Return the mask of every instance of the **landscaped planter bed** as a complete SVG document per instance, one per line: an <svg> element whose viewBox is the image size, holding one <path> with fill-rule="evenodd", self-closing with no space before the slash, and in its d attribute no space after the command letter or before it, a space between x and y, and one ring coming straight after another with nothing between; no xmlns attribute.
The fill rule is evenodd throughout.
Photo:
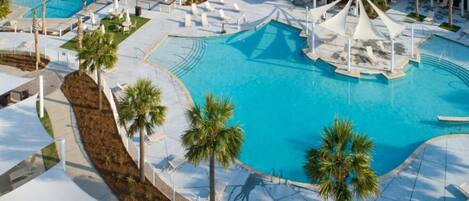
<svg viewBox="0 0 469 201"><path fill-rule="evenodd" d="M139 170L134 162L128 154L122 142L117 129L109 102L103 97L103 108L99 112L97 103L98 97L98 89L97 85L89 76L84 73L81 76L77 71L66 76L62 86L62 90L67 98L71 103L75 113L82 140L86 151L89 157L101 176L112 190L118 199L123 201L144 200L169 200L156 188L147 180L143 183L139 183Z"/></svg>
<svg viewBox="0 0 469 201"><path fill-rule="evenodd" d="M23 71L35 71L36 69L36 62L35 55L34 53L22 52L5 51L1 51L0 54L0 65L5 65L15 67ZM43 69L48 65L49 61L49 59L45 58L42 54L41 56L41 61L38 66L38 69Z"/></svg>

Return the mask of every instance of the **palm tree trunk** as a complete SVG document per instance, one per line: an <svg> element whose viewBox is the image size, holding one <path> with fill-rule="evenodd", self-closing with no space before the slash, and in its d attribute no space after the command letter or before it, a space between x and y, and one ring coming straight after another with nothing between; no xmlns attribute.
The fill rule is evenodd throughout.
<svg viewBox="0 0 469 201"><path fill-rule="evenodd" d="M145 180L145 172L144 149L144 128L141 128L140 131L140 158L139 162L140 170L140 182L142 182L142 184Z"/></svg>
<svg viewBox="0 0 469 201"><path fill-rule="evenodd" d="M449 12L448 19L448 23L449 27L452 27L453 23L453 0L449 0L448 6Z"/></svg>
<svg viewBox="0 0 469 201"><path fill-rule="evenodd" d="M98 98L99 96L98 101L99 101L98 104L98 108L101 112L102 108L102 90L101 69L99 68L97 69L98 85Z"/></svg>
<svg viewBox="0 0 469 201"><path fill-rule="evenodd" d="M209 173L210 185L209 183L210 189L210 201L215 201L216 194L215 189L215 157L213 151L210 156L210 162Z"/></svg>
<svg viewBox="0 0 469 201"><path fill-rule="evenodd" d="M42 0L42 32L45 36L46 34L46 1L44 0Z"/></svg>
<svg viewBox="0 0 469 201"><path fill-rule="evenodd" d="M35 52L36 64L38 67L40 63L41 62L39 46L39 37L38 39L39 31L38 22L37 18L37 14L34 9L33 23L34 31L35 48Z"/></svg>
<svg viewBox="0 0 469 201"><path fill-rule="evenodd" d="M419 0L415 0L415 10L416 8L415 12L417 17L419 17L420 16L419 11Z"/></svg>

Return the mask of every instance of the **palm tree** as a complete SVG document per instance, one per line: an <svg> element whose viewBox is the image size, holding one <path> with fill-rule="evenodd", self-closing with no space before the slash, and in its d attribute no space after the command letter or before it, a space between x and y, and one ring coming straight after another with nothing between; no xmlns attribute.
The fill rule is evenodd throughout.
<svg viewBox="0 0 469 201"><path fill-rule="evenodd" d="M227 122L233 117L234 105L227 100L217 100L212 95L208 95L205 99L205 108L200 108L197 104L187 111L187 115L191 123L191 127L182 137L182 143L186 150L185 158L192 164L197 165L203 161L209 160L210 166L210 201L215 201L215 160L219 162L224 168L228 168L230 164L234 163L240 152L241 146L243 142L243 130L237 125L227 126Z"/></svg>
<svg viewBox="0 0 469 201"><path fill-rule="evenodd" d="M147 135L152 135L154 127L162 125L164 121L166 113L166 107L161 105L161 94L160 89L154 86L150 80L141 79L136 82L135 85L128 87L125 91L125 95L119 100L119 116L120 124L125 125L123 126L129 125L127 132L129 137L135 135L138 131L140 135L140 176L141 183L145 181L144 169L145 165L144 158L144 145L145 131Z"/></svg>
<svg viewBox="0 0 469 201"><path fill-rule="evenodd" d="M98 102L98 107L100 111L102 108L102 74L102 69L112 69L117 61L117 44L113 42L113 35L109 33L105 33L105 34L98 30L88 34L85 34L83 38L83 47L79 50L78 55L82 62L82 69L86 70L93 73L97 71L98 83L98 93L99 97Z"/></svg>
<svg viewBox="0 0 469 201"><path fill-rule="evenodd" d="M46 0L42 0L41 2L42 6L42 32L45 36L46 34Z"/></svg>
<svg viewBox="0 0 469 201"><path fill-rule="evenodd" d="M40 62L41 62L39 46L39 28L38 24L37 13L36 9L33 9L33 22L34 34L35 46L35 50L36 66L39 66Z"/></svg>
<svg viewBox="0 0 469 201"><path fill-rule="evenodd" d="M453 0L449 0L448 3L448 26L451 27L452 27L453 23L453 6L454 2Z"/></svg>
<svg viewBox="0 0 469 201"><path fill-rule="evenodd" d="M0 20L5 18L10 12L10 0L0 0Z"/></svg>
<svg viewBox="0 0 469 201"><path fill-rule="evenodd" d="M332 199L338 201L351 201L355 196L363 199L378 195L379 191L378 183L378 179L375 173L370 166L373 143L366 135L359 135L354 132L350 121L335 119L333 125L324 129L322 139L322 146L318 149L312 148L307 151L307 161L304 167L306 173L313 183L319 184L319 194L326 200Z"/></svg>
<svg viewBox="0 0 469 201"><path fill-rule="evenodd" d="M415 0L415 13L418 20L420 16L419 11L419 0Z"/></svg>

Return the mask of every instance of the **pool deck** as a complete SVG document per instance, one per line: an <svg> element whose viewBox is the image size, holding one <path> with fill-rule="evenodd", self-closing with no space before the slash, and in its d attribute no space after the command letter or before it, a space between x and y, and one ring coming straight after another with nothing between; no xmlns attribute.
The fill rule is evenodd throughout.
<svg viewBox="0 0 469 201"><path fill-rule="evenodd" d="M184 113L186 109L192 105L192 101L187 91L180 81L161 66L149 63L146 58L151 51L169 35L196 37L218 36L223 22L228 33L233 33L239 31L236 22L245 13L248 22L242 25L241 29L250 29L271 19L278 20L297 27L304 27L304 9L296 8L288 1L231 0L228 2L236 2L244 13L238 13L231 9L231 5L223 5L213 2L211 7L224 8L225 14L231 17L230 21L224 22L218 18L215 11L208 14L209 27L201 27L197 17L192 17L195 22L195 26L188 28L183 27L184 14L190 12L190 8L177 6L170 14L154 11L143 10L143 16L152 19L140 29L120 44L118 54L119 59L115 69L105 74L106 81L112 87L125 83L129 84L133 83L139 78L148 78L161 88L163 95L163 102L168 108L167 118L162 128L167 137L164 141L147 144L146 151L146 160L151 162L155 168L161 171L160 177L171 186L173 182L176 190L187 198L193 200L200 198L208 198L208 164L202 163L198 168L186 163L175 171L171 175L161 170L169 155L180 155L184 153L184 149L181 144L180 137L189 125ZM469 135L449 135L449 137L440 137L421 146L413 156L402 167L391 174L381 178L381 192L380 197L372 200L439 200L443 199L464 200L463 196L454 187L469 181L469 158L467 144L469 144ZM301 188L294 185L285 185L286 181L262 176L247 170L239 165L234 165L225 170L218 166L216 170L216 180L218 184L223 184L223 200L241 200L247 198L254 200L321 200L312 185L307 188ZM41 36L42 48L47 47L49 56L54 57L56 62L63 65L51 65L47 68L68 71L77 68L62 55L66 54L73 58L76 54L58 47L77 34L72 32L60 38ZM8 36L9 40L0 41L0 49L13 49L23 42L32 40L32 35L23 33L0 33L0 38ZM450 33L428 24L434 32L459 41L469 45L469 37L460 39L459 33ZM103 16L105 8L96 16ZM129 9L134 4L129 0ZM387 12L398 12L392 9Z"/></svg>

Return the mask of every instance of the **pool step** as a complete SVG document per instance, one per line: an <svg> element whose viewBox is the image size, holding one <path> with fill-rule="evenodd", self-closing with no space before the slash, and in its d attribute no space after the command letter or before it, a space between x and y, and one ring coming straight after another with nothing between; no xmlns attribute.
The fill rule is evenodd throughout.
<svg viewBox="0 0 469 201"><path fill-rule="evenodd" d="M192 70L200 61L205 53L206 48L207 44L204 41L195 39L194 38L192 47L190 52L183 60L183 61L172 67L169 70L178 77L181 77Z"/></svg>
<svg viewBox="0 0 469 201"><path fill-rule="evenodd" d="M423 63L433 64L437 64L437 68L438 67L453 74L459 78L469 87L469 70L465 68L453 63L443 59L440 59L437 57L425 54L422 54L421 56L423 60L422 59Z"/></svg>

